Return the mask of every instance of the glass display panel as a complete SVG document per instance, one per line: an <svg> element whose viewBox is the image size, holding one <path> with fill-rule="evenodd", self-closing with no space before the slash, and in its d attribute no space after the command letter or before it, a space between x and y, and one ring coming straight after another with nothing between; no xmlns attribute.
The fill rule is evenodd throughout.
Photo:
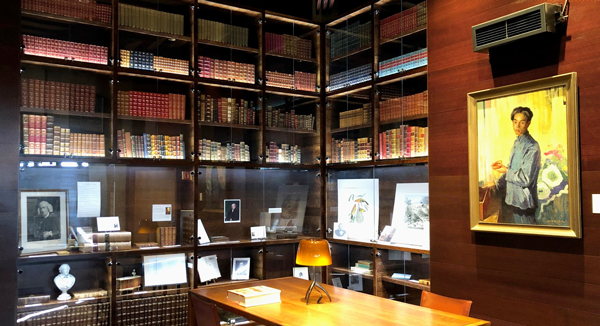
<svg viewBox="0 0 600 326"><path fill-rule="evenodd" d="M403 251L378 249L381 255L378 259L380 262L378 265L378 277L381 281L381 296L395 300L419 305L420 299L420 291L425 290L430 291L429 264L429 254L424 254L412 253Z"/></svg>
<svg viewBox="0 0 600 326"><path fill-rule="evenodd" d="M373 252L372 248L349 245L338 243L331 243L333 263L329 268L329 282L332 285L370 294L374 294L373 256Z"/></svg>

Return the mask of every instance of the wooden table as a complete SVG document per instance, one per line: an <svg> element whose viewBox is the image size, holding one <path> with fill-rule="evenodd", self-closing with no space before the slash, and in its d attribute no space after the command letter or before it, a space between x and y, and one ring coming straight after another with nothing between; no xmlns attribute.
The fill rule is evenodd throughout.
<svg viewBox="0 0 600 326"><path fill-rule="evenodd" d="M190 291L190 295L196 295L201 299L249 319L268 326L309 326L346 325L350 326L361 325L452 326L463 326L490 325L490 322L399 302L328 285L323 285L333 298L331 303L325 296L320 304L315 303L319 297L319 292L313 291L308 306L304 299L305 293L311 282L306 280L292 277L258 281L237 284L199 288ZM227 290L249 287L258 285L264 285L281 290L281 303L270 304L245 308L233 302L227 300Z"/></svg>

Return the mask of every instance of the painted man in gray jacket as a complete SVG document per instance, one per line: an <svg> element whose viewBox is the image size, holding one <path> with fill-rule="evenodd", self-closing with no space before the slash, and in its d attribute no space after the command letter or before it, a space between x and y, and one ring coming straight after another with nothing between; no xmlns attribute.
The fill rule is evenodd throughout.
<svg viewBox="0 0 600 326"><path fill-rule="evenodd" d="M483 186L487 188L506 189L505 203L513 208L514 224L536 224L535 214L538 207L537 180L541 165L541 161L540 148L538 142L532 137L528 131L533 115L532 111L526 107L517 107L512 111L511 116L514 131L517 137L512 147L508 166L503 165L501 160L493 163L491 168L503 174L496 183L490 181Z"/></svg>

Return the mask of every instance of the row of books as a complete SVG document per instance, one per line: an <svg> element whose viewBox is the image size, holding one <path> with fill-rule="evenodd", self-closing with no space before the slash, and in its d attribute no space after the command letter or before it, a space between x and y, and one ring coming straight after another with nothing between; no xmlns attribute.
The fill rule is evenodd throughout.
<svg viewBox="0 0 600 326"><path fill-rule="evenodd" d="M300 90L312 92L316 92L316 74L299 71L295 71L294 74L289 74L270 71L266 71L266 82L267 86L279 87L284 88Z"/></svg>
<svg viewBox="0 0 600 326"><path fill-rule="evenodd" d="M248 47L248 40L249 30L248 28L212 21L202 19L198 19L198 39L202 40L206 40L229 44L239 46Z"/></svg>
<svg viewBox="0 0 600 326"><path fill-rule="evenodd" d="M178 35L184 35L184 16L179 14L175 14L152 9L129 5L119 3L119 25L136 28L149 31L156 32Z"/></svg>
<svg viewBox="0 0 600 326"><path fill-rule="evenodd" d="M41 37L28 35L23 35L24 54L51 58L66 59L82 62L100 64L106 65L108 62L108 47L100 46L72 42Z"/></svg>
<svg viewBox="0 0 600 326"><path fill-rule="evenodd" d="M402 125L399 128L388 130L379 134L379 147L380 159L407 158L413 157L428 156L428 127L421 127Z"/></svg>
<svg viewBox="0 0 600 326"><path fill-rule="evenodd" d="M372 108L370 103L366 103L360 108L343 112L340 112L339 117L339 122L340 128L343 128L368 124L372 123L371 122Z"/></svg>
<svg viewBox="0 0 600 326"><path fill-rule="evenodd" d="M181 120L185 120L185 104L186 96L178 94L163 94L134 91L118 91L118 104L117 106L119 115L146 117Z"/></svg>
<svg viewBox="0 0 600 326"><path fill-rule="evenodd" d="M77 241L78 239L79 244L86 243L96 244L103 243L120 242L124 242L131 241L131 232L127 231L107 232L93 232L91 227L76 227L75 231L71 231L76 233Z"/></svg>
<svg viewBox="0 0 600 326"><path fill-rule="evenodd" d="M189 75L189 63L187 60L183 60L156 56L150 53L138 51L120 50L120 66L126 68L130 68L153 71L184 75Z"/></svg>
<svg viewBox="0 0 600 326"><path fill-rule="evenodd" d="M199 117L199 122L214 122L234 124L245 125L256 125L256 112L253 101L248 101L243 99L229 98L213 98L207 94L201 94L199 100L199 108L200 112Z"/></svg>
<svg viewBox="0 0 600 326"><path fill-rule="evenodd" d="M21 107L37 108L83 112L95 112L96 86L42 80L21 78Z"/></svg>
<svg viewBox="0 0 600 326"><path fill-rule="evenodd" d="M365 65L354 68L338 73L334 74L330 76L330 81L329 90L331 91L342 88L347 87L364 82L369 81L372 79L371 73L372 67L370 63Z"/></svg>
<svg viewBox="0 0 600 326"><path fill-rule="evenodd" d="M202 139L200 145L201 152L200 155L200 159L206 161L242 162L250 162L250 146L241 141L239 144L232 143L228 143L224 146L219 142L207 139Z"/></svg>
<svg viewBox="0 0 600 326"><path fill-rule="evenodd" d="M300 164L302 163L301 150L299 146L297 145L281 144L280 148L278 147L276 142L269 142L267 149L268 156L267 158L267 162L272 163L285 163Z"/></svg>
<svg viewBox="0 0 600 326"><path fill-rule="evenodd" d="M111 312L110 307L110 302L103 302L101 303L81 304L69 306L66 308L46 313L40 314L28 319L19 325L29 326L46 325L54 325L58 326L67 325L85 325L108 326ZM28 315L36 313L36 311L30 311L26 312L21 312L17 314L17 320ZM40 307L41 311L48 308Z"/></svg>
<svg viewBox="0 0 600 326"><path fill-rule="evenodd" d="M379 63L379 77L382 77L396 73L404 71L418 68L427 65L427 48L419 50L383 61Z"/></svg>
<svg viewBox="0 0 600 326"><path fill-rule="evenodd" d="M304 130L314 130L315 123L316 119L312 114L306 115L297 115L294 109L291 109L290 112L285 112L284 109L273 109L270 105L267 109L267 126L270 127L284 128Z"/></svg>
<svg viewBox="0 0 600 326"><path fill-rule="evenodd" d="M117 139L120 150L119 157L130 158L151 158L174 159L185 159L185 143L183 140L183 135L174 136L164 135L154 135L145 133L141 135L131 135L131 132L123 130L117 130Z"/></svg>
<svg viewBox="0 0 600 326"><path fill-rule="evenodd" d="M312 58L312 40L309 40L294 36L285 34L283 35L272 33L265 33L266 40L265 45L265 49L266 53L274 53L287 55L298 58L305 58L309 59Z"/></svg>
<svg viewBox="0 0 600 326"><path fill-rule="evenodd" d="M116 319L113 325L120 326L133 326L152 325L159 321L161 325L178 326L188 326L188 294L184 290L184 293L170 295L145 297L137 299L117 300L116 309Z"/></svg>
<svg viewBox="0 0 600 326"><path fill-rule="evenodd" d="M392 38L408 34L409 33L422 27L426 26L427 20L426 2L422 2L417 5L381 20L380 25L380 39L385 39Z"/></svg>
<svg viewBox="0 0 600 326"><path fill-rule="evenodd" d="M350 139L338 139L332 138L332 152L331 163L339 163L363 161L370 160L371 156L372 141L371 138L364 137L356 140Z"/></svg>
<svg viewBox="0 0 600 326"><path fill-rule="evenodd" d="M224 60L215 59L207 57L199 56L198 59L198 66L200 70L199 75L200 77L231 81L254 84L255 82L255 65Z"/></svg>
<svg viewBox="0 0 600 326"><path fill-rule="evenodd" d="M176 245L177 234L176 227L158 227L156 231L156 242L157 242L159 246L172 246Z"/></svg>
<svg viewBox="0 0 600 326"><path fill-rule="evenodd" d="M21 9L47 13L55 15L105 23L111 23L112 6L106 4L98 3L93 0L84 1L76 0L23 0L21 3Z"/></svg>
<svg viewBox="0 0 600 326"><path fill-rule="evenodd" d="M113 251L126 250L131 250L131 241L126 241L124 242L117 242L95 243L87 243L79 244L78 248L80 252L84 253L99 252Z"/></svg>
<svg viewBox="0 0 600 326"><path fill-rule="evenodd" d="M338 29L335 29L335 32L331 34L330 51L330 57L333 58L347 54L352 51L366 47L368 47L371 43L371 23L370 21L361 25L360 22L356 22Z"/></svg>
<svg viewBox="0 0 600 326"><path fill-rule="evenodd" d="M399 119L403 117L411 117L419 115L423 115L428 113L428 92L425 91L420 93L394 98L384 101L379 102L380 112L380 121L384 122L388 120Z"/></svg>
<svg viewBox="0 0 600 326"><path fill-rule="evenodd" d="M59 155L88 156L101 157L105 156L105 136L102 134L89 134L71 133L69 128L63 128L54 125L54 116L26 115L23 115L23 125L22 129L23 135L23 153L34 155Z"/></svg>

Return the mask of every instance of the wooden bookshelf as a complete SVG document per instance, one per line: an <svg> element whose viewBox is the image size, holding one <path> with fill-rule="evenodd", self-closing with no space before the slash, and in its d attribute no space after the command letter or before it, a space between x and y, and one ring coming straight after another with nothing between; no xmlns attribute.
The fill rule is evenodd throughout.
<svg viewBox="0 0 600 326"><path fill-rule="evenodd" d="M146 78L150 78L189 84L193 84L194 78L188 75L184 75L168 73L158 71L154 71L138 69L130 68L118 67L119 75L125 76Z"/></svg>
<svg viewBox="0 0 600 326"><path fill-rule="evenodd" d="M107 29L111 29L112 27L111 23L106 23L102 22L64 16L58 15L42 12L24 9L22 9L21 12L22 17L28 17L47 20L56 22L69 23L80 24Z"/></svg>
<svg viewBox="0 0 600 326"><path fill-rule="evenodd" d="M414 30L402 33L395 36L383 39L380 40L380 45L383 45L387 43L392 42L404 37L415 35L419 33L424 32L428 29L425 25Z"/></svg>
<svg viewBox="0 0 600 326"><path fill-rule="evenodd" d="M376 79L375 84L379 86L397 82L409 79L427 75L427 66L423 66L415 69L407 70L393 74L380 78Z"/></svg>
<svg viewBox="0 0 600 326"><path fill-rule="evenodd" d="M39 65L53 67L73 69L93 72L96 73L109 75L112 74L112 67L108 65L104 65L91 63L82 62L64 59L51 58L47 57L40 56L28 55L23 54L21 62L25 64Z"/></svg>
<svg viewBox="0 0 600 326"><path fill-rule="evenodd" d="M97 118L100 119L110 119L112 114L108 113L86 112L48 109L40 108L21 107L20 110L23 113L41 114L48 115L57 115L75 117Z"/></svg>
<svg viewBox="0 0 600 326"><path fill-rule="evenodd" d="M394 119L390 119L382 121L378 124L382 125L400 123L422 119L424 119L428 118L428 114L418 114L420 115L415 115L398 118Z"/></svg>
<svg viewBox="0 0 600 326"><path fill-rule="evenodd" d="M395 284L412 288L425 291L430 291L430 287L429 285L421 284L416 282L412 282L408 280L405 280L395 279L390 276L381 276L381 280L384 282Z"/></svg>
<svg viewBox="0 0 600 326"><path fill-rule="evenodd" d="M331 267L332 272L337 273L346 274L348 275L352 274L356 274L361 275L364 279L373 280L374 276L371 274L366 274L358 272L355 272L350 269L337 267Z"/></svg>
<svg viewBox="0 0 600 326"><path fill-rule="evenodd" d="M259 50L254 48L235 45L222 42L212 41L210 40L198 39L198 43L201 44L225 48L242 51L250 53L258 54Z"/></svg>
<svg viewBox="0 0 600 326"><path fill-rule="evenodd" d="M267 52L266 55L269 56L285 58L300 61L317 63L317 59L312 58L300 57L286 54L271 52Z"/></svg>
<svg viewBox="0 0 600 326"><path fill-rule="evenodd" d="M429 250L424 250L419 248L402 246L398 245L394 245L389 243L378 242L362 241L341 239L329 238L328 236L327 241L333 243L337 243L349 245L354 246L366 247L378 249L383 249L401 251L419 254L430 254Z"/></svg>
<svg viewBox="0 0 600 326"><path fill-rule="evenodd" d="M372 124L368 123L370 124L364 124L346 127L340 128L336 128L331 130L332 135L333 134L337 133L341 133L354 130L358 130L362 129L371 128L372 126Z"/></svg>
<svg viewBox="0 0 600 326"><path fill-rule="evenodd" d="M332 62L349 57L367 50L371 49L371 44L367 45L369 46L364 46L360 48L350 51L348 53L336 56L331 58L330 61L331 62Z"/></svg>
<svg viewBox="0 0 600 326"><path fill-rule="evenodd" d="M298 134L302 134L317 135L317 131L315 130L310 130L294 129L290 128L274 127L266 127L266 131L281 132Z"/></svg>
<svg viewBox="0 0 600 326"><path fill-rule="evenodd" d="M293 96L311 98L319 98L319 93L315 91L315 92L306 91L300 90L289 89L278 87L270 86L266 86L265 89L268 93L286 96Z"/></svg>
<svg viewBox="0 0 600 326"><path fill-rule="evenodd" d="M239 129L260 130L262 126L256 125L246 125L238 124L226 123L212 122L204 121L200 121L199 123L200 127L208 126L211 127L219 127L226 128Z"/></svg>
<svg viewBox="0 0 600 326"><path fill-rule="evenodd" d="M119 31L134 33L147 36L151 36L163 38L172 41L180 41L186 43L191 43L192 39L190 36L172 34L168 33L158 32L141 29L127 26L119 26Z"/></svg>
<svg viewBox="0 0 600 326"><path fill-rule="evenodd" d="M118 115L119 120L132 121L142 121L147 122L166 123L173 124L192 125L192 121L190 120L169 119L161 118L145 117L126 115Z"/></svg>

